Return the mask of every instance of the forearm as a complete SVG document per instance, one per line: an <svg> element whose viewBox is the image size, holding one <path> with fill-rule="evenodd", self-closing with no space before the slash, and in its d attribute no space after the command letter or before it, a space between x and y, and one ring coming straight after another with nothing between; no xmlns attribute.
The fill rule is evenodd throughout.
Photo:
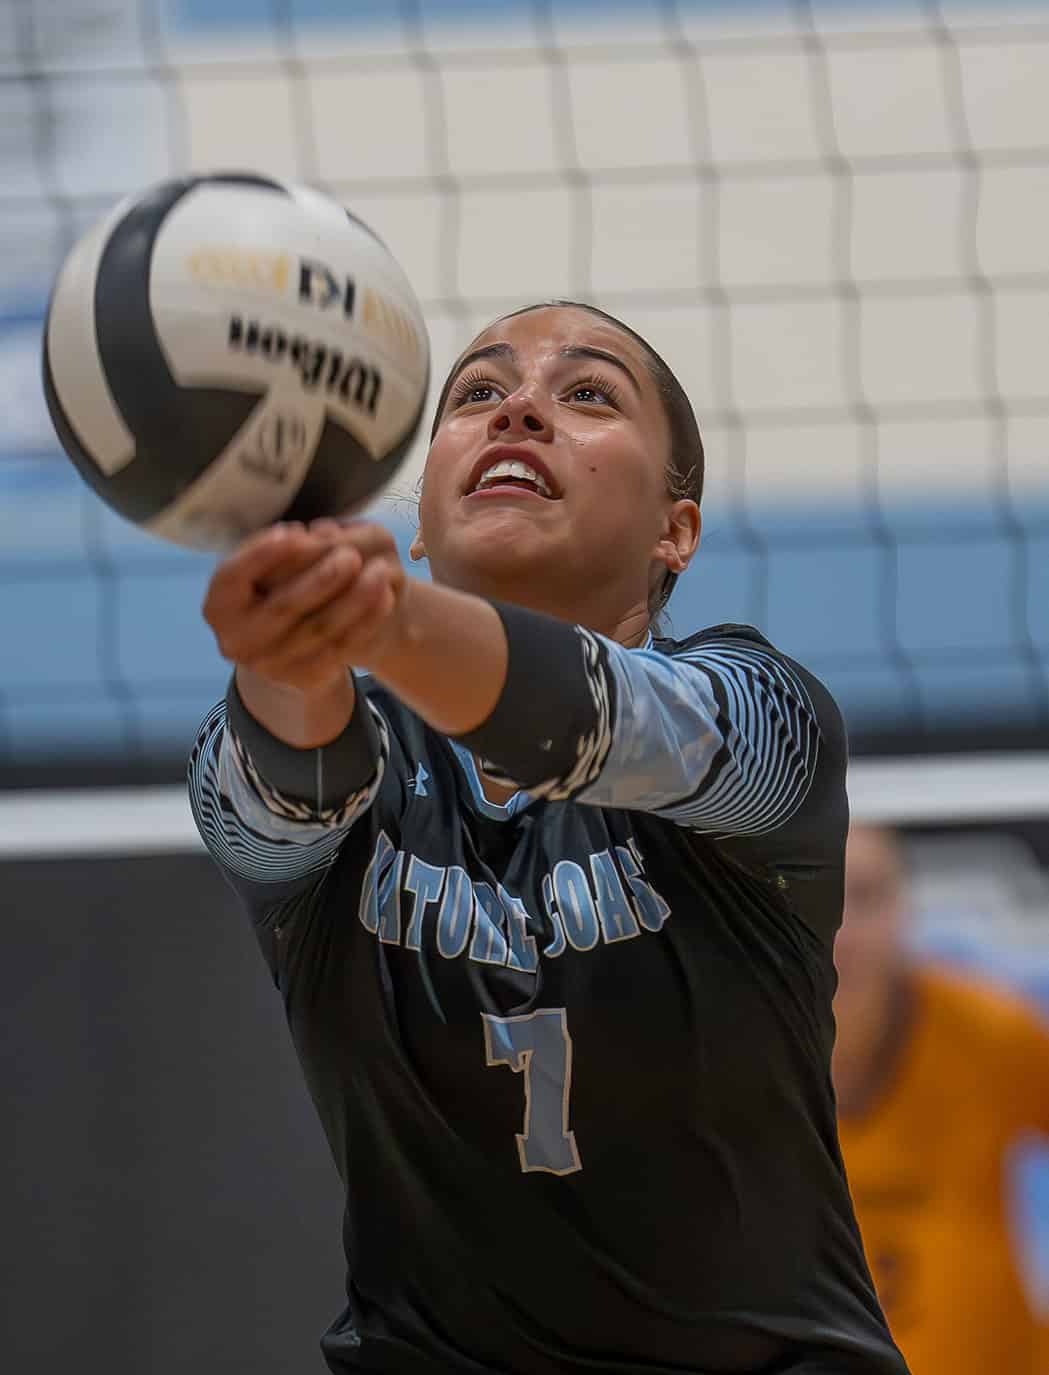
<svg viewBox="0 0 1049 1375"><path fill-rule="evenodd" d="M266 681L238 666L226 698L227 723L234 749L246 779L265 807L281 817L323 824L347 824L370 797L381 776L385 748L380 737L387 731L355 690L350 673L345 673L351 704L356 696L356 709L345 712L345 694L326 702L323 694L289 693L285 699Z"/></svg>
<svg viewBox="0 0 1049 1375"><path fill-rule="evenodd" d="M610 704L594 686L601 650L596 637L571 624L515 606L492 602L435 585L413 583L394 634L366 667L403 702L441 733L457 738L485 762L486 773L526 787L542 787L566 796L594 775L606 742Z"/></svg>
<svg viewBox="0 0 1049 1375"><path fill-rule="evenodd" d="M820 728L804 684L791 666L758 636L717 637L681 651L680 658L626 649L585 629L510 605L489 602L439 587L417 583L384 658L368 666L393 692L437 730L459 739L481 759L489 775L549 797L655 812L689 827L739 834L765 832L785 824L807 794L818 755Z"/></svg>
<svg viewBox="0 0 1049 1375"><path fill-rule="evenodd" d="M508 659L507 639L498 611L484 599L434 584L409 579L404 589L396 632L373 660L364 665L374 676L437 731L450 736L465 735L491 716L506 683Z"/></svg>

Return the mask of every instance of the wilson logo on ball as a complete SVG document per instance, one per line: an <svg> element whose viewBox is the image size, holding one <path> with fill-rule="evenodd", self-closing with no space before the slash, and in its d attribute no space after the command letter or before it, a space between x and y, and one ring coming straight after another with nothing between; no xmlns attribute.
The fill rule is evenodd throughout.
<svg viewBox="0 0 1049 1375"><path fill-rule="evenodd" d="M375 416L383 386L382 375L378 368L356 357L347 358L343 352L297 334L289 336L281 327L233 316L229 321L228 343L229 349L257 356L273 364L287 363L296 371L305 389L309 391L319 388Z"/></svg>

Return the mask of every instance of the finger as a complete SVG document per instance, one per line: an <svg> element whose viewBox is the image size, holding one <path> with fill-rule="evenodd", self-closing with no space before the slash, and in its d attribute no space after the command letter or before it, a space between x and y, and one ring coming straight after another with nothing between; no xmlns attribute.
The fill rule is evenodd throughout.
<svg viewBox="0 0 1049 1375"><path fill-rule="evenodd" d="M314 532L296 522L282 527L274 527L247 542L238 553L235 560L221 567L212 580L204 606L204 616L217 634L229 631L234 618L238 619L257 604L258 599L293 579L322 559L332 546L339 529L334 526Z"/></svg>
<svg viewBox="0 0 1049 1375"><path fill-rule="evenodd" d="M363 627L370 629L395 602L393 586L400 567L383 566L376 561L364 567L351 589L339 598L334 598L303 619L251 665L270 678L299 677L313 660L327 664L332 653L336 653L338 663L345 665L350 662L347 653L356 643Z"/></svg>
<svg viewBox="0 0 1049 1375"><path fill-rule="evenodd" d="M324 536L334 538L339 536L345 527L344 523L332 517L323 517L311 521L308 526L310 532Z"/></svg>
<svg viewBox="0 0 1049 1375"><path fill-rule="evenodd" d="M364 561L359 551L351 547L333 544L328 547L322 556L294 577L283 583L265 598L258 611L260 624L265 620L277 627L290 627L302 621L353 583L361 572Z"/></svg>
<svg viewBox="0 0 1049 1375"><path fill-rule="evenodd" d="M312 525L307 530L309 542L294 547L286 558L277 563L260 578L256 580L256 591L264 596L290 581L323 558L336 541L336 531L322 528L314 529Z"/></svg>
<svg viewBox="0 0 1049 1375"><path fill-rule="evenodd" d="M355 519L335 520L328 517L310 523L309 530L339 543L359 549L366 561L383 553L396 557L396 546L392 535L385 527L374 522Z"/></svg>
<svg viewBox="0 0 1049 1375"><path fill-rule="evenodd" d="M399 565L382 565L376 561L365 566L354 588L352 598L354 615L330 623L329 630L332 643L338 647L345 663L361 662L385 629L397 605L400 589L405 577Z"/></svg>
<svg viewBox="0 0 1049 1375"><path fill-rule="evenodd" d="M363 572L352 588L342 597L330 601L300 621L267 652L259 665L259 671L275 677L281 667L297 669L306 661L351 636L358 623L372 612L376 597L374 572L361 584Z"/></svg>
<svg viewBox="0 0 1049 1375"><path fill-rule="evenodd" d="M321 558L326 550L335 545L357 550L363 562L386 558L399 563L399 557L393 537L384 527L368 522L355 521L348 523L325 518L312 522L307 533L317 538L320 552L315 554L307 550L279 565L260 585L260 591L269 592L282 587L286 583L292 583L296 576Z"/></svg>
<svg viewBox="0 0 1049 1375"><path fill-rule="evenodd" d="M349 594L361 570L361 558L356 550L334 545L304 570L269 594L255 600L252 606L245 608L223 628L218 642L225 657L253 666L259 657L281 652L283 643L300 624L320 608Z"/></svg>
<svg viewBox="0 0 1049 1375"><path fill-rule="evenodd" d="M210 621L213 615L221 615L225 609L249 604L255 595L256 584L283 561L301 554L309 546L316 543L301 525L278 524L270 527L249 538L232 554L218 565L211 578L205 602L205 617Z"/></svg>
<svg viewBox="0 0 1049 1375"><path fill-rule="evenodd" d="M343 516L325 516L317 518L307 524L309 529L316 529L330 527L338 531L374 523L358 516L347 515Z"/></svg>

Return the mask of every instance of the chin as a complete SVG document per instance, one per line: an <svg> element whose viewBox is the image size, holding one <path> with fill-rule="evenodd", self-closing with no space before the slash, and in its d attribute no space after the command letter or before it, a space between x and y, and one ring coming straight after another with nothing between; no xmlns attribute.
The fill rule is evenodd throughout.
<svg viewBox="0 0 1049 1375"><path fill-rule="evenodd" d="M464 590L484 593L491 588L500 589L503 596L513 584L526 585L545 580L551 567L562 564L546 539L542 539L535 530L509 529L506 524L493 522L487 530L460 531L446 541L439 552L430 551L429 559L434 580Z"/></svg>

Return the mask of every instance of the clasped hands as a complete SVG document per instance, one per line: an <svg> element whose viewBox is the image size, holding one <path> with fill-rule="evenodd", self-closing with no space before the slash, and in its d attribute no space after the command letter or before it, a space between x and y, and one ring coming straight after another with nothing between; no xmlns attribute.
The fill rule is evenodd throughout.
<svg viewBox="0 0 1049 1375"><path fill-rule="evenodd" d="M247 539L215 568L202 609L223 656L274 684L309 693L327 687L353 666L373 670L396 640L407 579L391 533L371 521L321 519L306 525L293 522L273 525Z"/></svg>

